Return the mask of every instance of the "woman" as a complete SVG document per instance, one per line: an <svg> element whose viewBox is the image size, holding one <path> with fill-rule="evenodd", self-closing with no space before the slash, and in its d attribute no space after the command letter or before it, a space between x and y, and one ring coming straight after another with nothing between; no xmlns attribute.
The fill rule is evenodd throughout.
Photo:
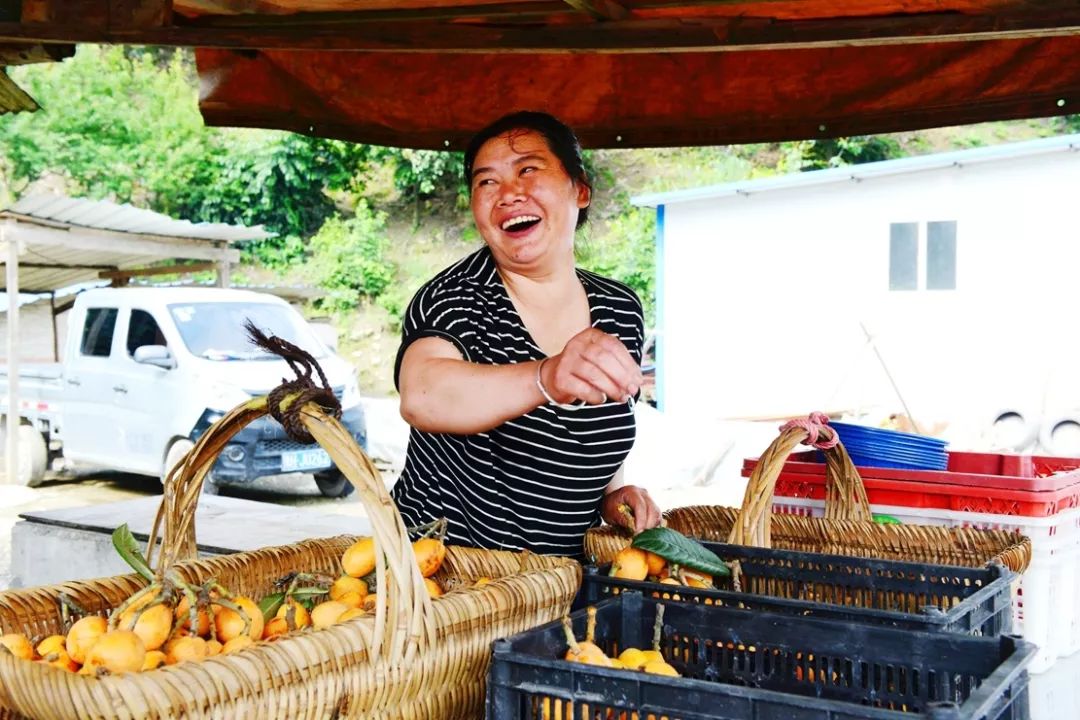
<svg viewBox="0 0 1080 720"><path fill-rule="evenodd" d="M659 524L659 510L643 488L621 484L621 465L635 440L633 405L643 381L640 365L643 328L641 302L627 286L574 267L574 232L585 222L592 191L585 173L579 143L571 130L549 114L522 112L506 116L476 134L465 153L465 168L473 217L486 246L439 273L416 293L406 312L394 376L401 395L401 414L412 427L405 468L392 493L408 525L446 516L452 543L497 549L529 549L537 553L581 556L584 532L602 519L641 530Z"/></svg>

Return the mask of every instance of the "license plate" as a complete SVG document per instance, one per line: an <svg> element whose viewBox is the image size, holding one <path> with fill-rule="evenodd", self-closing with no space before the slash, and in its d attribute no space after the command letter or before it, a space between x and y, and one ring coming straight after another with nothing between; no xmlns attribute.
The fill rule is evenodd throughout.
<svg viewBox="0 0 1080 720"><path fill-rule="evenodd" d="M314 469L322 469L332 465L332 461L328 453L321 448L308 450L287 452L281 454L281 472L290 472Z"/></svg>

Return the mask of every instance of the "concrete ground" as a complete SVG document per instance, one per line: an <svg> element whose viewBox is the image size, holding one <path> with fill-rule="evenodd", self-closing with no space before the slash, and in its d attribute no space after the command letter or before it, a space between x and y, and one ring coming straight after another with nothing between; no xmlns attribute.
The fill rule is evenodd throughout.
<svg viewBox="0 0 1080 720"><path fill-rule="evenodd" d="M11 532L21 513L99 504L161 494L161 485L155 478L112 472L97 472L87 470L68 475L52 474L43 485L33 488L4 484L0 470L0 591L11 585ZM355 493L344 499L328 499L320 494L310 475L290 475L264 478L249 488L223 487L221 495L343 515L366 516L365 512ZM393 480L392 472L384 471L384 478L389 482Z"/></svg>

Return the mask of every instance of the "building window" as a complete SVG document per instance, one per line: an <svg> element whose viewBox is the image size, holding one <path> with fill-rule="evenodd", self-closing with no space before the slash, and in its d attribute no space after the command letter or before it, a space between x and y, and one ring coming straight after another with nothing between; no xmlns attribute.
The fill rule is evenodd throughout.
<svg viewBox="0 0 1080 720"><path fill-rule="evenodd" d="M112 342L118 311L114 308L89 308L87 312L81 342L81 354L88 356L106 357L110 355Z"/></svg>
<svg viewBox="0 0 1080 720"><path fill-rule="evenodd" d="M889 270L890 290L917 290L918 268L918 225L914 223L892 223L890 230L890 265Z"/></svg>
<svg viewBox="0 0 1080 720"><path fill-rule="evenodd" d="M943 221L945 222L927 222L927 250L926 289L931 290L951 290L956 288L956 221Z"/></svg>
<svg viewBox="0 0 1080 720"><path fill-rule="evenodd" d="M893 291L928 290L952 290L956 289L957 239L957 221L934 221L925 223L891 223L890 228L889 269L889 289Z"/></svg>

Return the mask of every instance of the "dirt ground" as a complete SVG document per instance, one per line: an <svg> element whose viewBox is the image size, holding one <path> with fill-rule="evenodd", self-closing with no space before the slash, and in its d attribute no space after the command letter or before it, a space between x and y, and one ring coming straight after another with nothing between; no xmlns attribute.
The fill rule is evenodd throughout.
<svg viewBox="0 0 1080 720"><path fill-rule="evenodd" d="M100 504L162 494L158 479L124 473L85 471L65 476L53 475L41 486L34 488L3 484L3 473L0 467L0 591L10 586L11 532L21 513ZM341 515L366 515L355 493L344 499L331 499L321 496L310 475L290 475L264 478L251 486L241 488L223 487L220 494L227 496L323 511ZM384 471L384 480L393 481L389 471Z"/></svg>

